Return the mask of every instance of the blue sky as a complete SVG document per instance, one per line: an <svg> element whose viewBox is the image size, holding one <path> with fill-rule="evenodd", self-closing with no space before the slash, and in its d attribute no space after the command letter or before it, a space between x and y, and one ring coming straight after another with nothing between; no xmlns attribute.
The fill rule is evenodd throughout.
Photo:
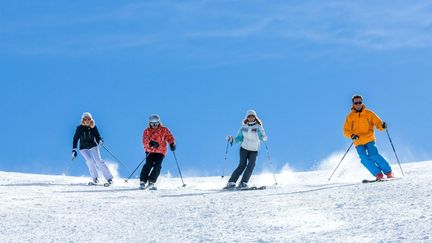
<svg viewBox="0 0 432 243"><path fill-rule="evenodd" d="M342 135L342 125L350 107L350 97L358 92L365 96L366 105L387 121L394 141L404 162L430 159L431 113L432 63L432 4L421 1L242 1L42 1L22 2L3 2L0 12L0 106L2 113L0 124L2 128L0 170L60 174L70 159L72 135L83 111L89 111L93 114L107 146L130 167L135 167L144 157L141 139L149 114L158 113L177 138L179 162L187 175L219 175L225 152L225 136L236 133L247 109L256 109L263 121L269 137L269 146L273 162L278 169L287 164L297 170L308 170L335 151L345 150L349 143ZM393 160L391 149L384 134L378 134L378 147ZM82 158L73 163L71 173L75 175L87 174ZM162 171L177 174L172 154L168 154ZM229 152L228 171L237 165L238 145ZM256 170L268 169L263 149ZM126 176L128 171L121 167L120 174Z"/></svg>

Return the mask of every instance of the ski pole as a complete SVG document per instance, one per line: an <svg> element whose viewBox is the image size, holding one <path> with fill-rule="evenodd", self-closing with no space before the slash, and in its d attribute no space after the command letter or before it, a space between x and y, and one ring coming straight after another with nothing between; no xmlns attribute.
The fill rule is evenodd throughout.
<svg viewBox="0 0 432 243"><path fill-rule="evenodd" d="M71 160L67 162L63 169L63 173L66 177L67 175L68 174L70 169L70 165L71 165L74 159L71 159Z"/></svg>
<svg viewBox="0 0 432 243"><path fill-rule="evenodd" d="M267 143L264 142L266 148L267 154L267 158L269 163L271 167L272 172L275 183L275 185L279 185L278 184L275 173L275 169L273 164L270 158L269 147L268 149Z"/></svg>
<svg viewBox="0 0 432 243"><path fill-rule="evenodd" d="M115 160L119 163L125 167L130 171L131 171L131 169L119 159L118 159L103 143L102 146Z"/></svg>
<svg viewBox="0 0 432 243"><path fill-rule="evenodd" d="M228 155L228 153L230 141L227 141L225 156L223 165L222 166L222 176L220 177L224 178L225 174L225 168ZM232 146L232 143L231 144Z"/></svg>
<svg viewBox="0 0 432 243"><path fill-rule="evenodd" d="M352 142L348 149L337 166L336 168L331 175L328 180L329 182L337 170L340 165L343 161L348 153L351 149L354 143L355 142Z"/></svg>
<svg viewBox="0 0 432 243"><path fill-rule="evenodd" d="M146 160L150 154L149 152L146 156L140 163L136 168L125 181L125 183L128 183L128 181L138 169Z"/></svg>
<svg viewBox="0 0 432 243"><path fill-rule="evenodd" d="M176 155L175 151L172 151L175 159L178 170L181 180L183 184L183 187L186 187L186 184L184 182L181 170L180 169L178 161Z"/></svg>
<svg viewBox="0 0 432 243"><path fill-rule="evenodd" d="M405 176L403 169L402 169L400 161L395 149L395 148L390 135L388 129L386 129L386 132L388 136L390 142L396 158L398 163L403 176Z"/></svg>

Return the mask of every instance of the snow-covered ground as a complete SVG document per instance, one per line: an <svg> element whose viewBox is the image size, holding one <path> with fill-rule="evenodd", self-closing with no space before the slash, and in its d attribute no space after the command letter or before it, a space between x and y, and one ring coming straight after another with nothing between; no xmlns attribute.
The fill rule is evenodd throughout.
<svg viewBox="0 0 432 243"><path fill-rule="evenodd" d="M385 183L361 184L361 180L368 177L363 168L352 172L343 167L331 183L326 182L331 171L325 170L296 173L285 170L277 175L280 184L272 187L273 177L268 174L254 176L252 184L270 186L266 191L227 192L218 190L226 184L227 178L214 177L200 178L185 178L187 188L181 188L180 178L161 177L158 185L159 191L137 191L138 181L132 179L128 185L119 178L111 188L85 186L89 179L82 177L50 176L0 172L0 242L311 242L432 242L432 162L403 164L407 177ZM400 168L393 166L396 172Z"/></svg>

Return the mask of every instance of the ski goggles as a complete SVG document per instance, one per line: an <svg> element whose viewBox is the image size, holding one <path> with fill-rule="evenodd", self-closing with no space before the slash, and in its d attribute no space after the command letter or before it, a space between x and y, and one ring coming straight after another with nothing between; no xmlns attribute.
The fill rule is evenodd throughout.
<svg viewBox="0 0 432 243"><path fill-rule="evenodd" d="M154 126L153 127L161 125L160 124L160 122L150 122L150 126Z"/></svg>
<svg viewBox="0 0 432 243"><path fill-rule="evenodd" d="M360 102L355 102L352 104L357 105L361 105L362 104L361 100Z"/></svg>

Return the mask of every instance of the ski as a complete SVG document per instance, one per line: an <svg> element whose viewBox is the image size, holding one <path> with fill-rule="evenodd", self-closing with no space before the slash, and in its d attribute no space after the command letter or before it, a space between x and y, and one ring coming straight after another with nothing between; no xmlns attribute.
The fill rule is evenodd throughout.
<svg viewBox="0 0 432 243"><path fill-rule="evenodd" d="M382 182L386 182L399 179L400 178L392 178L390 179L383 179L376 181L378 180L368 180L366 179L362 181L363 184L372 183Z"/></svg>
<svg viewBox="0 0 432 243"><path fill-rule="evenodd" d="M109 183L104 183L104 187L110 187L112 185Z"/></svg>
<svg viewBox="0 0 432 243"><path fill-rule="evenodd" d="M99 184L92 182L90 182L86 185L91 186L95 186Z"/></svg>
<svg viewBox="0 0 432 243"><path fill-rule="evenodd" d="M376 180L368 180L366 179L361 182L364 184L371 183L382 182L383 180L378 181Z"/></svg>
<svg viewBox="0 0 432 243"><path fill-rule="evenodd" d="M243 191L254 190L263 190L267 189L266 186L261 186L259 187L255 186L251 186L253 187L239 188L238 189L239 191Z"/></svg>
<svg viewBox="0 0 432 243"><path fill-rule="evenodd" d="M246 187L242 188L236 187L225 187L221 190L226 191L245 191L260 190L264 190L268 188L266 186L262 186L256 187L258 186L253 186L251 187Z"/></svg>

